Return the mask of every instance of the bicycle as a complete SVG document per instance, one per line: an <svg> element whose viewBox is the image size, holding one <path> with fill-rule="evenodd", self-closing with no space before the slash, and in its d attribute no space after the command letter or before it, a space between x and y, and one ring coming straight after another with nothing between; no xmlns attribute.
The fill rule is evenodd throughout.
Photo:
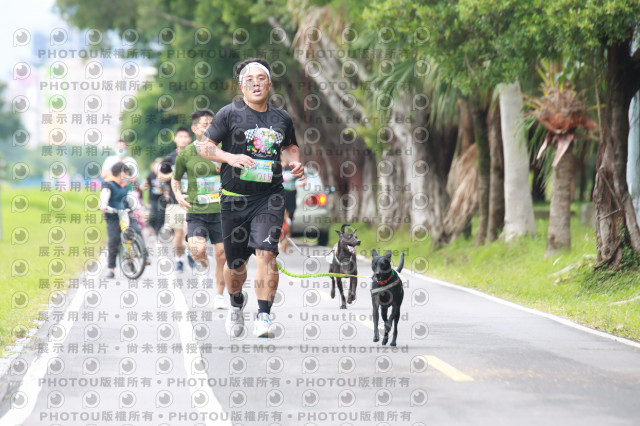
<svg viewBox="0 0 640 426"><path fill-rule="evenodd" d="M131 209L127 208L117 210L121 232L121 248L119 252L119 261L120 267L124 275L130 279L137 279L143 273L147 263L147 256L145 255L144 244L140 235L130 226L131 220L130 214Z"/></svg>

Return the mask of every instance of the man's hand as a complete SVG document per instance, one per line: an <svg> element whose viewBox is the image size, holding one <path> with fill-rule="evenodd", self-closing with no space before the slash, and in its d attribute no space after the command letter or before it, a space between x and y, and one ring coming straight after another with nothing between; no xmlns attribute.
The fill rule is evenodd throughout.
<svg viewBox="0 0 640 426"><path fill-rule="evenodd" d="M186 200L186 196L181 192L175 192L174 190L174 195L179 205L185 208L191 208L192 206Z"/></svg>
<svg viewBox="0 0 640 426"><path fill-rule="evenodd" d="M294 177L304 179L304 168L301 162L290 162L289 165L290 166L292 170L291 169L292 174Z"/></svg>
<svg viewBox="0 0 640 426"><path fill-rule="evenodd" d="M227 162L230 166L243 169L252 168L255 164L255 160L248 156L243 154L228 154L229 156Z"/></svg>

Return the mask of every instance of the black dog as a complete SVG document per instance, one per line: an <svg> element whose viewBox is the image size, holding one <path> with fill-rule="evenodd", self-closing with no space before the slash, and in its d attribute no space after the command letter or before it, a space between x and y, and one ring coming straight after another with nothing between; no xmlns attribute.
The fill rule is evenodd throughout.
<svg viewBox="0 0 640 426"><path fill-rule="evenodd" d="M351 224L343 224L340 231L336 231L339 236L339 240L333 248L333 257L329 271L331 273L357 275L356 246L360 245L360 241L356 235L356 230L353 232L345 232L345 228ZM342 278L337 278L331 277L332 286L331 289L331 299L335 298L335 289L336 281L340 293L341 301L340 309L346 309L345 297L343 293ZM350 285L347 303L351 304L356 300L357 277L349 277Z"/></svg>
<svg viewBox="0 0 640 426"><path fill-rule="evenodd" d="M397 269L394 271L391 266L391 260L392 252L388 251L384 256L379 256L375 248L372 253L372 263L373 277L371 291L373 310L374 338L374 342L379 341L378 314L379 307L384 322L385 334L381 345L386 345L392 325L394 326L393 338L389 346L396 346L396 341L398 332L397 328L400 317L400 307L402 303L404 294L402 282L398 274L402 271L404 260L404 253L401 253L400 263ZM389 305L392 309L391 315L387 316Z"/></svg>

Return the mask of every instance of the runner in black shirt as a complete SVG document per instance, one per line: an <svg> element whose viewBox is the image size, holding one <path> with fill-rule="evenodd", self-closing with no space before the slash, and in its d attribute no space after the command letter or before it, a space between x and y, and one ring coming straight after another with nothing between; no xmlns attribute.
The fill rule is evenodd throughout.
<svg viewBox="0 0 640 426"><path fill-rule="evenodd" d="M240 337L244 328L243 310L247 300L247 293L241 290L246 277L246 262L252 254L256 253L258 264L254 285L258 301L258 313L254 325L254 335L261 337L273 337L269 315L279 280L279 274L276 264L279 238L284 217L284 195L280 156L281 152L289 162L294 177L305 176L292 122L288 112L269 103L267 98L271 85L269 64L265 60L252 58L238 64L236 72L243 99L229 104L220 110L198 144L199 156L221 163L221 208L223 235L226 260L225 277L232 307L227 317L226 328L230 336Z"/></svg>
<svg viewBox="0 0 640 426"><path fill-rule="evenodd" d="M151 171L140 188L144 190L149 190L148 199L149 207L149 224L153 229L156 237L164 223L164 219L166 202L163 197L163 186L160 182L157 177L156 171L161 163L163 158L156 158L151 166Z"/></svg>
<svg viewBox="0 0 640 426"><path fill-rule="evenodd" d="M174 166L178 153L191 143L191 138L189 130L185 127L180 127L175 131L174 140L176 144L176 149L164 158L159 168L157 176L160 182L167 182L169 197L165 209L165 217L164 226L173 230L173 244L175 252L176 268L176 272L183 272L185 259L185 228L186 210L178 204L170 184Z"/></svg>

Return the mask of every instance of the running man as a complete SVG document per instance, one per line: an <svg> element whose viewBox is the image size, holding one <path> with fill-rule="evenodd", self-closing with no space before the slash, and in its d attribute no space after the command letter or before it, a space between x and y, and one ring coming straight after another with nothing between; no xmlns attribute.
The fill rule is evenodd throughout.
<svg viewBox="0 0 640 426"><path fill-rule="evenodd" d="M173 173L173 169L177 156L185 147L191 143L191 136L187 127L179 127L174 134L174 141L176 145L176 149L164 158L157 172L157 177L160 182L165 182L169 183L169 197L165 209L165 217L164 226L173 230L174 234L173 239L173 243L175 254L177 272L183 272L185 259L184 233L184 227L186 215L186 211L183 207L179 205L170 184Z"/></svg>
<svg viewBox="0 0 640 426"><path fill-rule="evenodd" d="M232 337L239 337L244 329L244 308L247 302L247 293L241 289L247 276L246 262L253 253L257 258L257 269L254 285L258 303L258 312L254 324L254 335L258 337L274 337L271 327L270 312L279 281L279 272L276 265L279 238L284 217L284 193L280 154L284 154L288 160L294 177L304 177L304 171L291 117L286 111L269 103L267 98L271 87L270 67L267 60L252 58L239 63L236 68L236 75L243 98L224 107L219 111L197 146L199 155L207 159L221 163L221 204L222 228L226 261L224 275L230 297L231 305L225 324L227 332Z"/></svg>
<svg viewBox="0 0 640 426"><path fill-rule="evenodd" d="M205 268L209 267L207 252L207 236L213 245L216 264L216 272L217 294L214 300L214 309L225 309L226 305L223 295L225 284L223 273L225 258L223 243L220 210L220 187L219 164L202 158L198 155L194 144L190 144L177 155L174 167L174 172L171 183L174 195L179 204L186 209L187 235L188 247L195 262ZM196 140L200 139L213 120L214 114L211 110L206 109L195 111L191 116L192 125L191 129L196 136ZM181 187L182 177L186 172L187 178L186 197Z"/></svg>

